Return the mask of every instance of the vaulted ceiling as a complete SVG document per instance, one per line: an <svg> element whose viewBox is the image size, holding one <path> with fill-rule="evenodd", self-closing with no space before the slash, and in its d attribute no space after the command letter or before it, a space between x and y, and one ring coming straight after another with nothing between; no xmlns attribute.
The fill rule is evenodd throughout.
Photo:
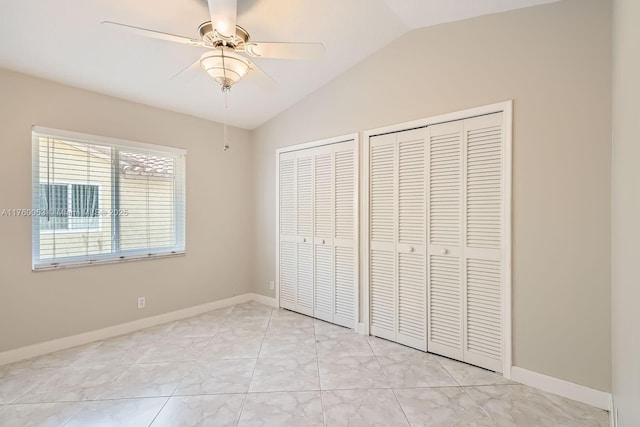
<svg viewBox="0 0 640 427"><path fill-rule="evenodd" d="M225 116L224 98L215 82L203 71L192 68L172 78L177 73L194 62L204 49L137 36L101 24L102 21L112 21L197 38L197 27L208 18L207 0L0 0L0 67L18 71L78 87L220 122ZM321 60L303 61L255 59L256 63L280 85L271 90L265 90L249 79L240 81L229 94L229 124L250 129L255 128L287 108L366 57L412 29L556 1L554 0L238 0L238 24L247 29L254 41L278 41L323 42L327 53Z"/></svg>

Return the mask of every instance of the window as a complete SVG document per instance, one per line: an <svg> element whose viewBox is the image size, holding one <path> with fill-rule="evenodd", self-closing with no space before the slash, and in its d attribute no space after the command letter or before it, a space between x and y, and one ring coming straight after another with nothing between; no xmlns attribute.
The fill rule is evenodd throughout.
<svg viewBox="0 0 640 427"><path fill-rule="evenodd" d="M34 127L32 132L33 144L33 236L33 269L38 270L184 254L185 249L185 150L164 147L43 128Z"/></svg>

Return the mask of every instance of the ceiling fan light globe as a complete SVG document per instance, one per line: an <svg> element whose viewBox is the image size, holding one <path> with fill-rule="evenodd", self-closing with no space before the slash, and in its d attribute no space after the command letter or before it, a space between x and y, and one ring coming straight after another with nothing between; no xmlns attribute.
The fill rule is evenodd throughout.
<svg viewBox="0 0 640 427"><path fill-rule="evenodd" d="M236 83L250 71L250 62L241 56L229 51L219 50L215 50L206 53L201 56L200 64L202 69L208 73L214 80L224 87L229 87Z"/></svg>

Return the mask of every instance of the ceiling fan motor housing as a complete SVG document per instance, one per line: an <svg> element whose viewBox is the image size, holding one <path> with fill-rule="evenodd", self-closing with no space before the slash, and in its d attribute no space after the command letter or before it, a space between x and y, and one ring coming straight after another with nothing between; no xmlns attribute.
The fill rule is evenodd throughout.
<svg viewBox="0 0 640 427"><path fill-rule="evenodd" d="M212 47L220 47L224 46L233 48L234 49L242 49L244 45L249 41L250 37L248 32L243 28L237 25L235 35L228 37L222 35L215 31L210 20L201 24L198 28L198 33L200 37L204 42Z"/></svg>

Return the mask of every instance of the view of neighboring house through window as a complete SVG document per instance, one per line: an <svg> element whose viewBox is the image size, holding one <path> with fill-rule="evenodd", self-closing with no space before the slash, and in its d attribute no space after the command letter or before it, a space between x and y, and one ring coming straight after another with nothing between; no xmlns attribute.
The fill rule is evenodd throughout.
<svg viewBox="0 0 640 427"><path fill-rule="evenodd" d="M179 254L184 252L185 207L184 196L185 150L117 140L34 127L33 138L33 269L42 269Z"/></svg>
<svg viewBox="0 0 640 427"><path fill-rule="evenodd" d="M84 230L96 230L100 227L99 216L99 185L83 184L40 184L39 193L39 205L48 207L46 213L40 215L40 230L76 230L80 232Z"/></svg>

